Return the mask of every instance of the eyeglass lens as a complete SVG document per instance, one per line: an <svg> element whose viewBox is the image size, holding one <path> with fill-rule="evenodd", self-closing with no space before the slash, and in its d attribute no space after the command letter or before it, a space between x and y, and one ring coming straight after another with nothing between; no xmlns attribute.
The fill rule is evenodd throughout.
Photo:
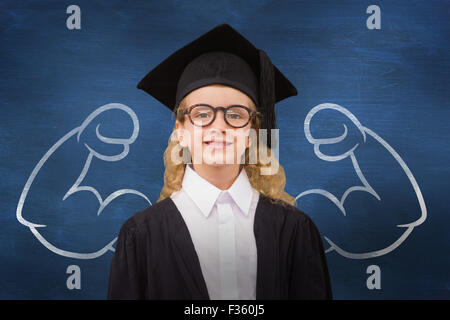
<svg viewBox="0 0 450 320"><path fill-rule="evenodd" d="M224 116L226 117L226 121L232 126L239 127L244 126L248 122L250 117L249 112L245 108L238 106L234 106L229 108ZM214 108L207 106L195 106L190 113L191 118L195 125L201 126L205 126L210 124L214 117Z"/></svg>

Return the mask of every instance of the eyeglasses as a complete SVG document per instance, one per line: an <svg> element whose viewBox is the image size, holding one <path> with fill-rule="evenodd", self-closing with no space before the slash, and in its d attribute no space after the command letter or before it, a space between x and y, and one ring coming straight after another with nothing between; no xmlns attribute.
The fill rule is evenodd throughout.
<svg viewBox="0 0 450 320"><path fill-rule="evenodd" d="M226 107L217 107L215 108L207 104L196 104L191 106L186 110L182 113L189 115L189 118L192 124L201 127L210 125L215 120L217 111L222 110L224 115L224 119L227 124L235 128L239 128L244 127L248 124L253 117L260 117L263 115L261 113L241 105L233 105Z"/></svg>

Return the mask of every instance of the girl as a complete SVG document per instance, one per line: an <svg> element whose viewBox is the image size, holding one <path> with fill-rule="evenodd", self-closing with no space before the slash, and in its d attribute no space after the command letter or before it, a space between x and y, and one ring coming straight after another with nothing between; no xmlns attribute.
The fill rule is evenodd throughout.
<svg viewBox="0 0 450 320"><path fill-rule="evenodd" d="M306 214L297 209L295 199L284 191L285 181L284 171L274 155L270 129L276 129L274 103L297 93L295 87L273 66L265 53L254 46L228 25L220 25L174 53L143 78L138 86L164 104L176 114L175 126L164 155L165 170L163 187L158 201L152 206L128 219L121 228L111 266L108 293L110 299L331 299L331 286L321 238L316 226ZM270 136L259 135L267 131Z"/></svg>

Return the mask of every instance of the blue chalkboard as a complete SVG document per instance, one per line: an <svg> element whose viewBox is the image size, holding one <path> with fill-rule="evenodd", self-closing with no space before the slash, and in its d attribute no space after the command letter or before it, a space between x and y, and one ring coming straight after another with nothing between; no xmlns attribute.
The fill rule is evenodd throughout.
<svg viewBox="0 0 450 320"><path fill-rule="evenodd" d="M135 86L142 77L175 50L219 24L228 23L269 55L274 63L299 90L299 95L280 102L276 109L279 129L279 160L287 176L286 191L298 199L298 207L312 217L322 234L335 299L450 299L449 165L450 161L449 55L450 44L449 1L175 1L80 1L75 3L48 1L1 1L0 6L0 231L0 299L102 299L106 297L109 268L118 231L127 217L157 202L163 183L164 164L162 157L174 125L174 119L167 108Z"/></svg>

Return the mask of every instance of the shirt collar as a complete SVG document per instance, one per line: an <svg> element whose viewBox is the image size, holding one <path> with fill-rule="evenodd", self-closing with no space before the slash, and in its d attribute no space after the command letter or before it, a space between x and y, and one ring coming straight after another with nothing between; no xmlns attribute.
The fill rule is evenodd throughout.
<svg viewBox="0 0 450 320"><path fill-rule="evenodd" d="M224 192L228 192L241 211L247 216L249 212L250 207L253 194L253 189L248 179L245 169L242 169L230 188L226 190L221 190L203 178L187 163L182 183L182 187L184 190L199 208L205 217L208 217L219 196Z"/></svg>

